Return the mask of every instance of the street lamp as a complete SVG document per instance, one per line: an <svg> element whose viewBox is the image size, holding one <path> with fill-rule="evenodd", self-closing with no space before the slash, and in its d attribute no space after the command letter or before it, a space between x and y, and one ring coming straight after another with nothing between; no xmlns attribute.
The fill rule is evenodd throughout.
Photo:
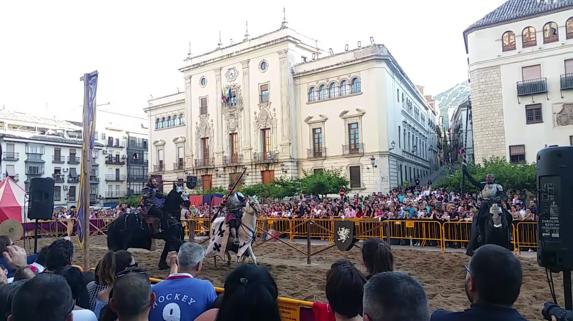
<svg viewBox="0 0 573 321"><path fill-rule="evenodd" d="M371 164L373 168L377 168L377 166L375 162L376 158L375 160L374 156L371 156L370 160L371 162Z"/></svg>
<svg viewBox="0 0 573 321"><path fill-rule="evenodd" d="M389 151L393 150L394 149L396 144L395 145L395 141L392 141L390 145Z"/></svg>

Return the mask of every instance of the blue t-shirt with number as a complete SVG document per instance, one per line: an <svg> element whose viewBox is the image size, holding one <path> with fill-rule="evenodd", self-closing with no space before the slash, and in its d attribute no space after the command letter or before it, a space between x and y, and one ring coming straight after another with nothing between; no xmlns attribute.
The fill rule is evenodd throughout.
<svg viewBox="0 0 573 321"><path fill-rule="evenodd" d="M165 280L157 284L152 287L156 297L149 316L149 321L192 321L205 311L211 308L217 297L214 287L209 281L197 279L188 274L173 274Z"/></svg>

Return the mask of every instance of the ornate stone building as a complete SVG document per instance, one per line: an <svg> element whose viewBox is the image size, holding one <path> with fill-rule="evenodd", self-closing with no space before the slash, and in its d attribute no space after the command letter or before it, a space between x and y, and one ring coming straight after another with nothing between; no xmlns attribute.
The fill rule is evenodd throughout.
<svg viewBox="0 0 573 321"><path fill-rule="evenodd" d="M480 20L470 26L464 33L464 38L468 55L474 131L475 159L478 163L493 156L503 157L513 163L534 162L538 151L548 145L566 145L573 144L573 68L573 0L509 0Z"/></svg>
<svg viewBox="0 0 573 321"><path fill-rule="evenodd" d="M163 180L173 180L189 174L198 176L201 188L224 187L237 178L243 167L247 167L246 184L267 183L279 177L288 178L300 177L306 172L335 168L348 176L353 190L363 192L384 191L405 181L424 177L432 171L436 156L435 113L386 48L375 43L336 54L325 54L315 46L316 42L287 27L284 21L280 29L255 38L246 35L242 42L224 47L220 44L211 52L187 58L181 70L185 81L185 92L151 100L145 110L149 116L151 173L163 175Z"/></svg>

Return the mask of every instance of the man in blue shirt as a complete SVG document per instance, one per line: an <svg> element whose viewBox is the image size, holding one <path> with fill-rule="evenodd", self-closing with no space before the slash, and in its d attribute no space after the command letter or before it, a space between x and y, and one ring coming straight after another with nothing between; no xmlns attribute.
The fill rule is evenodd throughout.
<svg viewBox="0 0 573 321"><path fill-rule="evenodd" d="M513 306L519 295L522 281L522 269L519 260L507 249L498 245L488 244L480 247L473 256L468 267L466 267L467 272L465 284L466 293L471 303L471 307L463 312L451 312L443 310L436 310L431 317L430 321L479 321L485 320L492 321L527 321Z"/></svg>
<svg viewBox="0 0 573 321"><path fill-rule="evenodd" d="M214 287L209 281L197 279L194 277L200 272L205 254L205 251L200 244L185 242L180 248L176 258L170 254L169 261L171 268L171 273L167 279L153 286L152 288L156 298L149 315L149 321L192 321L209 308L211 308L217 297Z"/></svg>

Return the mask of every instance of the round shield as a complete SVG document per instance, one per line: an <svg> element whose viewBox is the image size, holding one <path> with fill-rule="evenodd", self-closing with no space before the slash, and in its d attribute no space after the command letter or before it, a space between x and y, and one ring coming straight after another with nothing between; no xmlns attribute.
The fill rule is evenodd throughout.
<svg viewBox="0 0 573 321"><path fill-rule="evenodd" d="M355 229L354 222L345 220L335 221L335 232L334 239L335 243L339 250L344 251L349 251L353 246L356 241L355 236Z"/></svg>
<svg viewBox="0 0 573 321"><path fill-rule="evenodd" d="M12 241L16 241L21 239L24 233L22 224L20 222L13 220L6 220L0 224L0 235L8 236Z"/></svg>

